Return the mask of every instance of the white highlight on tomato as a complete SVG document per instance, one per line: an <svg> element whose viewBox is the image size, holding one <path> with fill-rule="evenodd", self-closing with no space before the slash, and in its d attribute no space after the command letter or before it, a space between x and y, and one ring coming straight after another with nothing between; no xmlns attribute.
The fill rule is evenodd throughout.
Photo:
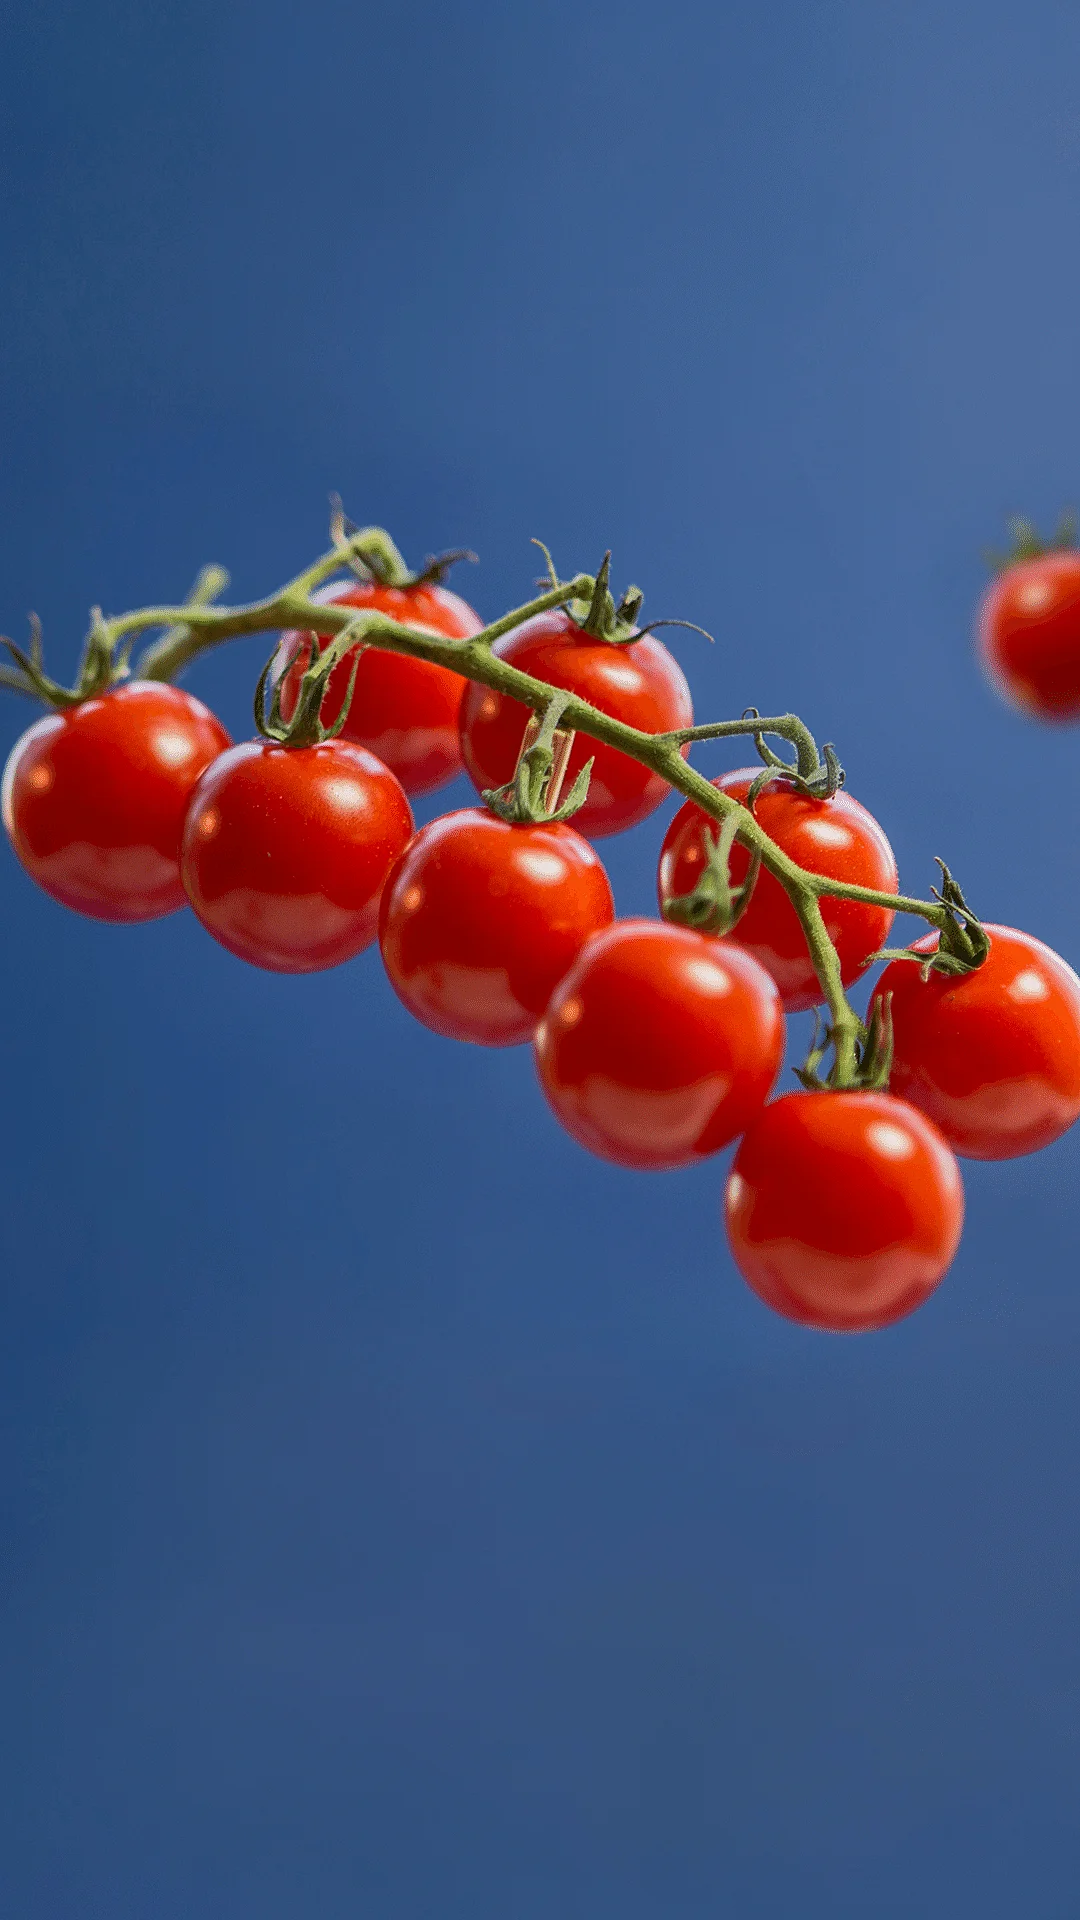
<svg viewBox="0 0 1080 1920"><path fill-rule="evenodd" d="M1007 988L1008 995L1012 1000L1021 1004L1029 1004L1047 999L1050 993L1050 989L1045 979L1037 970L1028 968L1017 974Z"/></svg>
<svg viewBox="0 0 1080 1920"><path fill-rule="evenodd" d="M916 1150L915 1142L905 1129L888 1121L875 1121L867 1127L866 1137L869 1144L883 1157L894 1160L902 1160L912 1157Z"/></svg>

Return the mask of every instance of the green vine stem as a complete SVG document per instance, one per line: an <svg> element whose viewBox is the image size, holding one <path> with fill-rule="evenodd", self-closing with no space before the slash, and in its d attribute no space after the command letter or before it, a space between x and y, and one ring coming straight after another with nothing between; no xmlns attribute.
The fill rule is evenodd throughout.
<svg viewBox="0 0 1080 1920"><path fill-rule="evenodd" d="M793 714L764 718L752 710L737 720L710 723L666 734L660 737L677 746L738 736L758 738L767 733L785 740L796 749L797 758L792 771L805 780L813 779L822 769L815 739L802 720Z"/></svg>
<svg viewBox="0 0 1080 1920"><path fill-rule="evenodd" d="M799 918L828 1011L829 1040L835 1057L828 1084L838 1087L857 1085L866 1029L846 998L837 953L827 932L820 905L822 897L850 899L917 916L944 933L950 923L948 905L839 882L800 867L764 831L754 814L689 764L683 750L693 741L772 733L796 747L798 775L810 779L822 766L812 734L795 715L763 719L752 712L738 720L657 735L640 731L521 671L493 651L495 641L535 615L573 601L592 601L597 577L580 573L494 621L469 640L451 639L398 624L382 613L312 599L315 591L354 559L364 566L366 553L384 567L396 549L380 529L364 529L339 538L332 550L269 598L237 609L210 603L210 590L218 585L220 573L205 569L185 605L146 607L95 624L95 640L121 658L138 634L160 627L167 631L141 655L131 672L138 679L172 680L196 657L232 637L288 628L336 636L348 627L350 640L438 664L541 712L557 700L559 725L616 749L645 765L719 823L736 816L734 834L786 890Z"/></svg>

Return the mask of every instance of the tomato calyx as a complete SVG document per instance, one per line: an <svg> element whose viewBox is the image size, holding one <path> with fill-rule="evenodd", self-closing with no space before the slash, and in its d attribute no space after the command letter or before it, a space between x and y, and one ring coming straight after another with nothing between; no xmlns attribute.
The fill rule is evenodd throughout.
<svg viewBox="0 0 1080 1920"><path fill-rule="evenodd" d="M924 983L934 971L949 975L961 975L974 971L984 963L990 951L990 941L982 922L969 907L960 888L944 861L937 857L942 879L941 888L933 887L931 892L942 908L941 918L936 923L939 934L938 947L929 953L916 947L882 949L871 956L871 961L907 960L918 964Z"/></svg>
<svg viewBox="0 0 1080 1920"><path fill-rule="evenodd" d="M483 790L482 799L496 816L511 825L560 823L569 820L586 802L594 759L590 758L576 778L567 799L560 804L560 794L575 737L574 730L560 727L561 717L573 696L561 688L553 694L541 715L534 713L526 729L513 778L500 788Z"/></svg>
<svg viewBox="0 0 1080 1920"><path fill-rule="evenodd" d="M409 584L414 585L442 585L453 566L463 562L478 563L480 557L472 549L459 548L445 551L437 555L427 555L423 569L414 574Z"/></svg>
<svg viewBox="0 0 1080 1920"><path fill-rule="evenodd" d="M1024 517L1012 517L1007 523L1012 542L1003 554L991 549L984 550L984 558L991 571L1002 574L1015 565L1053 553L1074 551L1077 546L1078 523L1075 511L1067 510L1060 515L1057 526L1050 538L1043 540L1034 522Z"/></svg>
<svg viewBox="0 0 1080 1920"><path fill-rule="evenodd" d="M281 697L286 676L280 675L274 682L269 711L266 702L267 689L278 660L278 650L271 655L259 678L254 699L254 720L257 731L265 739L289 748L310 747L338 737L344 728L351 706L360 659L365 644L360 637L368 623L362 619L342 629L325 648L320 649L318 636L311 633L309 660L297 688L295 708L287 722L281 714ZM337 715L329 727L322 721L321 710L330 676L341 661L352 650L354 655L348 688Z"/></svg>
<svg viewBox="0 0 1080 1920"><path fill-rule="evenodd" d="M705 864L694 887L686 894L672 896L664 901L662 911L664 919L705 934L722 936L731 932L744 914L752 896L761 869L761 853L757 847L751 848L750 863L744 880L738 887L732 884L730 863L732 850L740 829L740 811L752 811L741 807L725 816L718 838L705 826L702 836Z"/></svg>
<svg viewBox="0 0 1080 1920"><path fill-rule="evenodd" d="M755 750L763 763L763 771L752 784L747 796L746 804L752 812L758 796L773 778L781 778L790 783L809 799L831 800L845 784L846 775L832 742L825 743L819 753L811 735L796 742L797 758L794 763L787 762L769 747L762 731L752 734ZM751 721L760 717L755 706L744 709L742 719Z"/></svg>
<svg viewBox="0 0 1080 1920"><path fill-rule="evenodd" d="M343 563L362 581L388 587L403 589L420 585L440 585L454 564L464 561L477 562L479 556L470 549L461 548L428 557L420 572L411 570L390 535L382 529L368 529L365 533L345 515L340 497L334 493L331 497L330 535L333 545L341 555Z"/></svg>
<svg viewBox="0 0 1080 1920"><path fill-rule="evenodd" d="M695 623L675 618L658 619L643 626L637 624L644 599L643 591L635 586L627 587L617 604L610 588L611 549L605 554L594 580L590 600L567 598L566 609L571 619L582 633L597 641L617 646L628 645L661 627L680 626L699 633L712 642L713 636ZM561 583L549 549L542 541L535 539L531 542L542 551L547 563L547 578L553 588L558 588Z"/></svg>
<svg viewBox="0 0 1080 1920"><path fill-rule="evenodd" d="M67 689L44 672L41 622L35 613L30 616L30 644L27 652L4 635L0 640L15 662L17 671L4 674L2 683L58 711L72 708L106 691L129 676L129 661L133 636L117 648L100 608L95 606L91 611L91 623L86 637L74 686Z"/></svg>
<svg viewBox="0 0 1080 1920"><path fill-rule="evenodd" d="M722 936L731 932L747 909L760 872L761 852L752 846L750 864L743 883L733 888L730 869L730 855L740 831L739 812L727 814L717 836L711 824L702 824L703 868L690 892L666 899L661 910L666 919L704 933ZM832 744L828 742L820 752L808 730L800 727L795 739L797 758L792 764L775 753L766 743L764 730L752 731L754 746L764 764L761 772L753 781L740 807L753 814L757 799L771 781L781 779L811 800L831 800L844 784L845 775ZM759 718L758 708L748 707L741 718L752 723Z"/></svg>
<svg viewBox="0 0 1080 1920"><path fill-rule="evenodd" d="M815 1032L811 1047L801 1068L794 1069L796 1076L808 1092L858 1091L881 1092L888 1090L893 1054L893 1033L890 994L874 1000L869 1020L865 1025L860 1021L854 1049L854 1063L841 1071L839 1051L835 1048L836 1030L827 1024L815 1012ZM834 1050L834 1063L828 1075L821 1075L819 1069L829 1050Z"/></svg>

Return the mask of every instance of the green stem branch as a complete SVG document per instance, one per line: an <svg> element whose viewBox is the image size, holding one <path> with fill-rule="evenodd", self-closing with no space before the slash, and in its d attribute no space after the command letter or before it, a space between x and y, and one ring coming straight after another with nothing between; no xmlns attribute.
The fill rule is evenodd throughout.
<svg viewBox="0 0 1080 1920"><path fill-rule="evenodd" d="M798 716L790 714L766 718L745 716L739 719L708 724L665 734L661 738L676 746L729 737L755 737L770 733L796 747L798 774L811 778L821 765L815 738Z"/></svg>
<svg viewBox="0 0 1080 1920"><path fill-rule="evenodd" d="M828 1010L835 1058L834 1084L853 1084L864 1027L846 998L837 954L825 926L820 903L823 897L850 899L917 916L941 929L948 917L944 905L834 881L798 866L766 833L753 813L691 766L683 752L694 741L772 733L795 746L800 772L810 775L821 765L814 737L797 716L747 717L655 735L632 728L577 697L525 673L494 651L495 641L535 615L573 601L590 601L597 582L581 573L491 623L470 640L453 639L399 625L384 614L310 597L353 557L387 567L400 555L379 543L390 539L375 528L351 534L271 597L236 609L209 603L221 583L220 571L204 570L186 605L143 608L103 622L97 637L118 651L126 639L155 628L166 629L141 655L133 671L140 679L171 680L193 659L231 637L290 628L336 637L347 627L353 640L445 667L537 711L557 712L558 725L622 752L648 767L718 823L735 818L735 835L785 889L799 918Z"/></svg>

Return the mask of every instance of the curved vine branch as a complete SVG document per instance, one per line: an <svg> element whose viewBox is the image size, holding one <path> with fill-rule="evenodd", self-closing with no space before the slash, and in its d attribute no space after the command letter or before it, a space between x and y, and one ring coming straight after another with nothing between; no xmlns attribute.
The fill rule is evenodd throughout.
<svg viewBox="0 0 1080 1920"><path fill-rule="evenodd" d="M797 760L792 772L808 781L821 772L822 763L810 730L794 714L764 719L751 709L741 718L654 736L627 725L577 697L525 673L495 652L493 643L534 615L574 601L589 601L596 591L597 577L580 573L494 621L470 640L451 639L396 623L383 613L312 599L316 590L346 565L379 578L401 559L385 532L372 528L338 534L333 549L269 598L236 608L214 604L214 596L228 580L220 568L205 568L184 605L148 607L94 623L94 639L120 661L139 634L161 628L165 633L144 650L131 672L138 679L172 680L196 657L232 637L289 628L335 636L348 627L351 639L445 667L542 713L558 699L558 724L618 750L648 767L719 823L733 818L736 836L784 888L798 915L829 1013L829 1031L835 1062L830 1083L840 1086L854 1084L866 1029L846 998L836 951L825 927L820 904L822 897L850 899L917 916L944 932L949 924L948 905L836 881L798 866L766 833L753 813L689 764L684 751L694 741L771 733L795 746Z"/></svg>

